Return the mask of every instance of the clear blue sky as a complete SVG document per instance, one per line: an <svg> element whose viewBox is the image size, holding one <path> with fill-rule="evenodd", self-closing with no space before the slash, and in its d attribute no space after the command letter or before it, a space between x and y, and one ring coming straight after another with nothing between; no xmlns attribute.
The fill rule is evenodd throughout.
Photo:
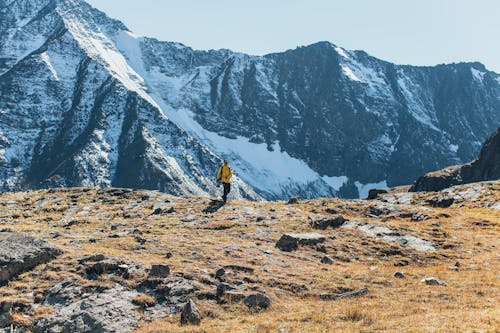
<svg viewBox="0 0 500 333"><path fill-rule="evenodd" d="M465 61L480 61L489 69L500 73L500 0L88 0L93 6L122 21L136 34L171 41L176 41L197 49L215 49L224 48L257 55L280 51L325 40L348 49L361 49L381 59L401 64L428 65Z"/></svg>

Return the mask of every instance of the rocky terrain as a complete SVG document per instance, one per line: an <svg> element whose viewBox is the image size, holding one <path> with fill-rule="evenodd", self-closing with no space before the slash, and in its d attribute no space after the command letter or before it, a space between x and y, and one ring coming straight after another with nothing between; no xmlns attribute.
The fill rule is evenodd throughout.
<svg viewBox="0 0 500 333"><path fill-rule="evenodd" d="M416 182L410 189L410 191L438 191L455 185L471 183L480 181L495 180L500 179L500 126L486 141L481 150L477 159L472 162L462 165L458 165L446 168L445 169L429 173L419 178Z"/></svg>
<svg viewBox="0 0 500 333"><path fill-rule="evenodd" d="M484 140L500 123L500 76L478 63L462 63L424 67L396 65L373 57L362 51L350 51L326 41L264 56L252 56L225 50L196 51L182 44L135 36L123 23L108 17L82 0L0 0L0 191L14 191L62 186L117 187L154 189L175 195L212 195L216 194L215 173L222 158L229 158L236 172L234 192L243 199L284 199L294 195L305 197L365 197L370 188L407 184L426 172L469 161L477 155Z"/></svg>
<svg viewBox="0 0 500 333"><path fill-rule="evenodd" d="M224 206L217 200L195 196L177 197L154 191L141 190L77 188L4 193L0 194L0 330L7 332L330 332L334 331L393 332L409 331L418 332L484 331L493 332L500 327L499 293L500 180L456 186L439 192L405 192L403 188L381 193L373 200L312 199L304 200L293 198L286 202L232 200Z"/></svg>

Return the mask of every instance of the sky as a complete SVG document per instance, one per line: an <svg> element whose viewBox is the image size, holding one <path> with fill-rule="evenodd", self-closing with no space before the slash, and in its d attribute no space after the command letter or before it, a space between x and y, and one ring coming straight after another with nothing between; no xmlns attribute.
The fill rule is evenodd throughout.
<svg viewBox="0 0 500 333"><path fill-rule="evenodd" d="M399 64L426 65L467 61L480 61L490 70L500 73L500 0L139 0L87 0L90 4L122 22L137 35L152 37L162 40L180 42L195 49L217 49L224 48L255 55L279 52L320 41L327 41L350 50L363 50L378 58Z"/></svg>

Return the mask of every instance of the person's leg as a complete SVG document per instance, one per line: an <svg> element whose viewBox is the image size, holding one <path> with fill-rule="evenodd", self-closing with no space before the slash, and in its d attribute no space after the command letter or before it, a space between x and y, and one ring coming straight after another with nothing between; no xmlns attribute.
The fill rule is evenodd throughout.
<svg viewBox="0 0 500 333"><path fill-rule="evenodd" d="M223 189L224 187L223 196L223 202L225 203L227 200L227 196L230 190L230 184L226 183L223 183Z"/></svg>

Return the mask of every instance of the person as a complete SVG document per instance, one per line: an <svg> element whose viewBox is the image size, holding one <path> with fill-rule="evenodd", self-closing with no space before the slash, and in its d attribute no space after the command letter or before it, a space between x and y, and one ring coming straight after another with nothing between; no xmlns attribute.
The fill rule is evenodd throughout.
<svg viewBox="0 0 500 333"><path fill-rule="evenodd" d="M232 170L229 166L227 160L224 160L223 164L221 166L218 171L217 176L217 181L222 182L223 186L223 194L222 198L224 203L226 203L227 199L227 195L228 195L231 189L230 182L232 175Z"/></svg>

